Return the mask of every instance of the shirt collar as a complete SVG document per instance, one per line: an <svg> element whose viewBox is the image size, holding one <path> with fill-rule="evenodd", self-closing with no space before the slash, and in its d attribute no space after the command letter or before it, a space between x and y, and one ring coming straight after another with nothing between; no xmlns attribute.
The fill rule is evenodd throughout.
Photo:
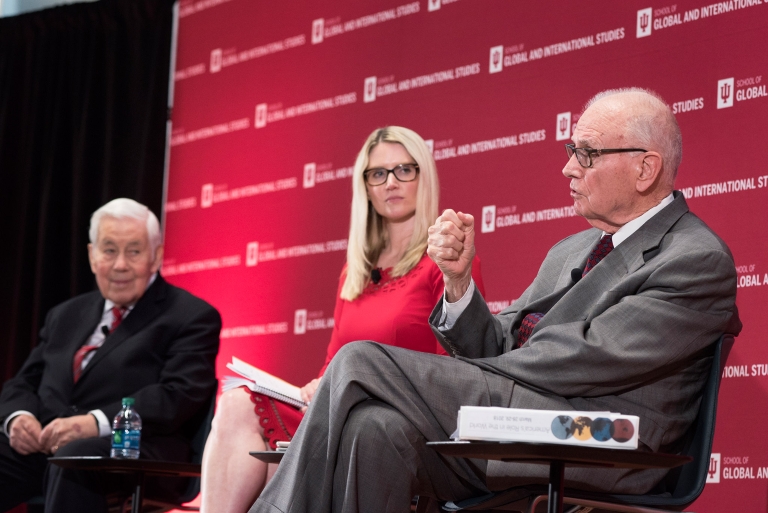
<svg viewBox="0 0 768 513"><path fill-rule="evenodd" d="M633 234L644 224L665 207L673 201L674 197L673 193L671 193L666 197L657 205L650 209L642 215L630 221L617 230L612 237L612 241L614 248ZM604 236L607 232L602 232Z"/></svg>

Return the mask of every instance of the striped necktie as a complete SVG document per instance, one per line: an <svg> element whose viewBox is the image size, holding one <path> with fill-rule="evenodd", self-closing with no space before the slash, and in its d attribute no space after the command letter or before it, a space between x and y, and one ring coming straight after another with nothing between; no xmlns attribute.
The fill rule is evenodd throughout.
<svg viewBox="0 0 768 513"><path fill-rule="evenodd" d="M86 356L92 351L94 351L101 346L96 345L84 345L78 349L73 358L73 376L75 384L78 381L82 373L82 363ZM110 326L109 334L111 334L119 325L121 323L127 308L114 306L111 311L113 315L113 320Z"/></svg>

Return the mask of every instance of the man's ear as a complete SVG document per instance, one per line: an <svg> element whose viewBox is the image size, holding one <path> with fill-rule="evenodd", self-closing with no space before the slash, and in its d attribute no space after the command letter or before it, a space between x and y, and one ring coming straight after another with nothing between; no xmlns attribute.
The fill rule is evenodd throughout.
<svg viewBox="0 0 768 513"><path fill-rule="evenodd" d="M155 253L155 257L151 267L153 273L158 271L162 263L164 252L164 247L165 246L161 245L156 248Z"/></svg>
<svg viewBox="0 0 768 513"><path fill-rule="evenodd" d="M642 160L639 164L640 167L637 174L636 185L637 191L642 193L646 191L656 184L661 172L663 160L661 155L657 152L653 151L649 151L644 155Z"/></svg>
<svg viewBox="0 0 768 513"><path fill-rule="evenodd" d="M96 259L94 253L95 249L92 243L89 243L87 246L88 251L88 255L90 267L93 273L96 274Z"/></svg>

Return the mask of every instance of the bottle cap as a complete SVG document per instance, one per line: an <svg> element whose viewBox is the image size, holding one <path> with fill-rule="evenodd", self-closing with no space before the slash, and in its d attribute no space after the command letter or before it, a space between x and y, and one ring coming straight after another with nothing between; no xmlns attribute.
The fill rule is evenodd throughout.
<svg viewBox="0 0 768 513"><path fill-rule="evenodd" d="M129 397L126 397L122 398L122 405L125 406L131 406L135 404L134 398Z"/></svg>

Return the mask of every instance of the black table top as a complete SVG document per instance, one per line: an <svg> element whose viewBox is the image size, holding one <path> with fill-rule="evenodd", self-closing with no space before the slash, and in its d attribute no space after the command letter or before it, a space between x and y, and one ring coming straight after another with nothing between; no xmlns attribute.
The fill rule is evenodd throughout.
<svg viewBox="0 0 768 513"><path fill-rule="evenodd" d="M468 458L489 459L493 460L547 463L554 461L560 461L570 466L595 466L613 468L633 468L637 469L656 468L673 468L692 461L692 457L671 454L647 452L634 450L591 447L561 444L551 444L520 442L463 441L445 441L443 442L427 442L428 446L444 455Z"/></svg>
<svg viewBox="0 0 768 513"><path fill-rule="evenodd" d="M103 457L83 456L81 457L52 457L47 460L59 467L83 470L96 470L109 472L126 473L142 472L148 475L158 475L192 477L200 476L201 470L201 464L179 462L139 459L122 459Z"/></svg>
<svg viewBox="0 0 768 513"><path fill-rule="evenodd" d="M284 452L270 451L250 451L249 454L254 457L258 459L267 463L279 463L284 455Z"/></svg>

